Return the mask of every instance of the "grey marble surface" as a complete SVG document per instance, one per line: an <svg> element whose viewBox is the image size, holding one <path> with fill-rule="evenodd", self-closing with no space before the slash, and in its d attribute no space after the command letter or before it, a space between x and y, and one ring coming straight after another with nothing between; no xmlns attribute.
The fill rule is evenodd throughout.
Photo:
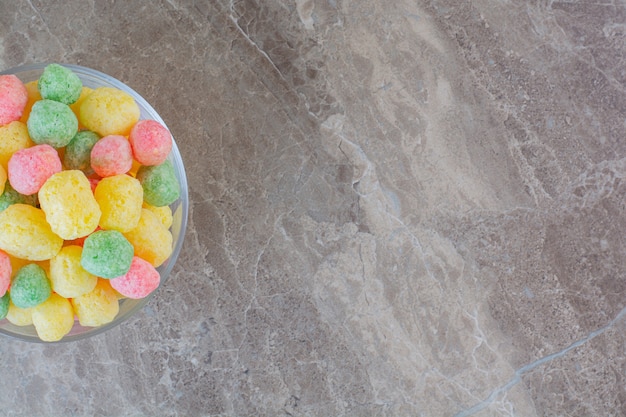
<svg viewBox="0 0 626 417"><path fill-rule="evenodd" d="M0 68L49 61L79 64L103 71L129 84L155 106L173 132L186 164L192 201L187 239L173 275L140 314L105 334L71 344L31 344L0 338L0 416L626 416L626 244L626 5L625 1L397 0L298 0L0 1Z"/></svg>

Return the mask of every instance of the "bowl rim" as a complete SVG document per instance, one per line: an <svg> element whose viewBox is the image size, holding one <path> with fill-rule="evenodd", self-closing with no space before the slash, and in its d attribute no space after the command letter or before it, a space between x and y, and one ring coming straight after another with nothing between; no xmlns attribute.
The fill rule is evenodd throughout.
<svg viewBox="0 0 626 417"><path fill-rule="evenodd" d="M140 108L141 112L140 120L149 118L157 121L167 128L172 137L172 149L168 158L173 164L180 187L180 197L173 205L173 214L178 233L171 255L162 265L157 268L161 277L159 287L149 295L141 299L120 299L120 312L112 322L96 327L82 327L76 319L72 330L59 341L49 342L41 340L38 336L29 334L17 333L8 330L0 325L0 334L23 341L46 344L57 343L65 343L89 338L105 332L126 321L144 307L154 296L160 287L168 280L181 252L185 238L188 221L189 202L188 185L184 162L174 136L169 128L156 110L138 93L128 85L114 77L98 70L80 65L55 62L27 64L0 71L0 75L12 74L17 76L29 72L43 72L46 66L53 63L69 68L81 78L81 82L85 83L85 78L104 86L117 88L124 91L132 96ZM122 312L123 303L132 303L131 307ZM32 329L33 325L27 326L13 326L17 328Z"/></svg>

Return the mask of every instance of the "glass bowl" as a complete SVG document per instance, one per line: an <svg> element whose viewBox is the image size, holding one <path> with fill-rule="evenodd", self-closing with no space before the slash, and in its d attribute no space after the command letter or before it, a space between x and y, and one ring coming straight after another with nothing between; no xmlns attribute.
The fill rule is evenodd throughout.
<svg viewBox="0 0 626 417"><path fill-rule="evenodd" d="M173 252L166 262L157 268L161 276L160 287L166 282L181 251L186 228L189 202L187 181L183 161L174 139L173 146L168 158L172 163L175 169L175 173L180 186L180 198L170 205L173 215L173 223L170 229L173 237ZM88 68L76 65L62 64L78 75L84 86L94 89L100 87L113 87L124 91L134 98L140 109L140 119L150 119L158 121L167 127L163 120L150 104L134 90L115 78L101 72ZM114 327L132 316L143 307L158 290L158 289L143 299L121 299L118 314L112 322L98 327L84 327L76 320L72 329L60 342L73 341L93 336L104 332ZM37 335L34 326L17 326L11 323L6 318L0 321L0 333L26 341L46 343L51 342L42 342ZM48 63L21 66L2 71L0 75L9 74L14 74L24 83L38 80Z"/></svg>

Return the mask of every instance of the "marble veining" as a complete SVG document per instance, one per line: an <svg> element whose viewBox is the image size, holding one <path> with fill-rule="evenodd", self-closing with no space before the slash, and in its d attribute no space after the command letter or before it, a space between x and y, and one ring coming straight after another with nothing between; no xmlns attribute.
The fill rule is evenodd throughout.
<svg viewBox="0 0 626 417"><path fill-rule="evenodd" d="M186 164L191 196L190 222L182 255L171 277L139 315L106 333L77 343L44 345L0 339L2 415L223 416L626 416L624 329L626 309L626 144L626 2L616 1L299 0L19 1L0 3L0 68L51 61L79 64L108 73L132 86L157 109L172 131Z"/></svg>

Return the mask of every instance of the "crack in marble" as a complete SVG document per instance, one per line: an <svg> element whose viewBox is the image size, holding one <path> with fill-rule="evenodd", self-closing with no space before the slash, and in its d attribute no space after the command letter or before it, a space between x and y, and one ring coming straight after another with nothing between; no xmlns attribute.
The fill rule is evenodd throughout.
<svg viewBox="0 0 626 417"><path fill-rule="evenodd" d="M488 397L471 407L456 413L453 417L469 417L479 412L492 405L500 395L505 395L509 390L522 381L522 376L540 366L562 357L571 351L581 346L599 336L612 327L626 315L626 306L606 325L590 333L585 337L576 341L560 351L545 356L533 362L523 366L514 372L514 376L505 384L492 391Z"/></svg>

